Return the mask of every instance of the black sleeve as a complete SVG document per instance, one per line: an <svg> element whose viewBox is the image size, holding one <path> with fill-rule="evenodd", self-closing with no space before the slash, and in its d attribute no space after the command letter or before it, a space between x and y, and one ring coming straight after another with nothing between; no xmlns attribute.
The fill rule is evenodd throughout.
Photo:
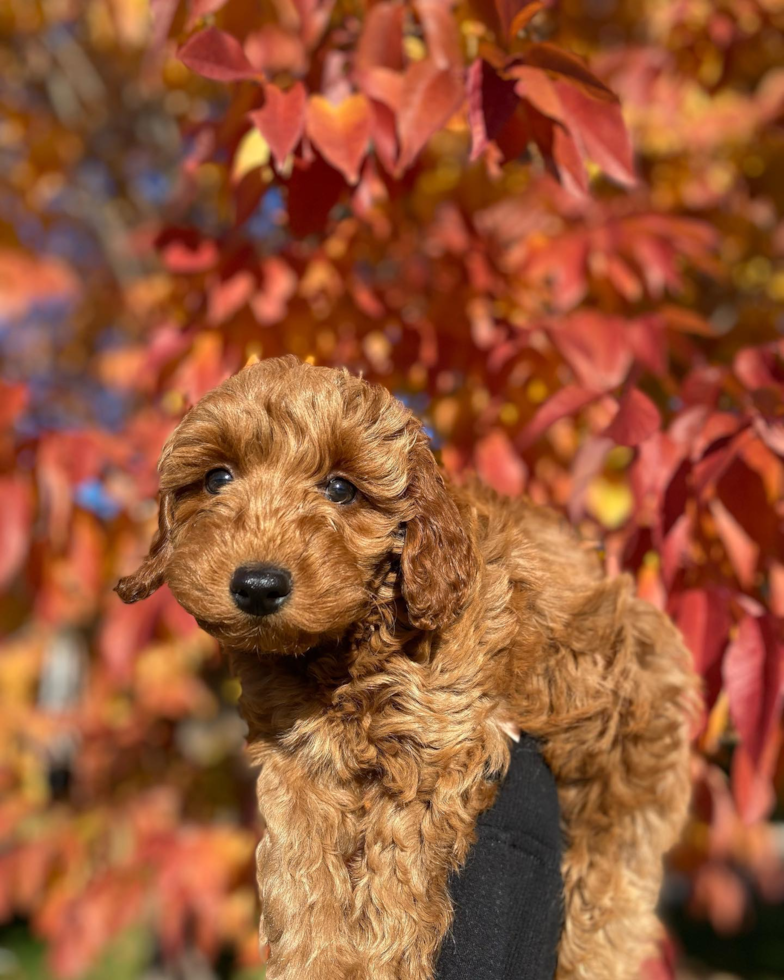
<svg viewBox="0 0 784 980"><path fill-rule="evenodd" d="M493 808L480 816L477 826L477 839L464 868L449 881L455 909L453 928L444 941L437 966L436 980L553 980L563 915L562 900L560 812L554 779L541 756L535 740L525 735L513 746L511 764Z"/></svg>

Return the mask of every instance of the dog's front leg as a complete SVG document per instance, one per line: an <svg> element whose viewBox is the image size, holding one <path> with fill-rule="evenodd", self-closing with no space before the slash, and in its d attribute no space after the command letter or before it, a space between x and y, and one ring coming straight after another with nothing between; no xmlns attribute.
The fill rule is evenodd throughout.
<svg viewBox="0 0 784 980"><path fill-rule="evenodd" d="M359 840L355 796L310 776L292 754L267 753L257 784L259 808L267 828L257 851L257 873L262 912L260 933L271 944L266 976L268 980L366 980L352 932L352 886L348 866Z"/></svg>
<svg viewBox="0 0 784 980"><path fill-rule="evenodd" d="M432 799L407 802L379 793L368 807L364 847L352 869L354 888L354 918L356 942L363 955L364 967L363 980L431 980L436 955L452 920L452 909L447 889L447 877L450 869L463 861L472 839L473 820L459 804L448 810L441 805L437 793Z"/></svg>

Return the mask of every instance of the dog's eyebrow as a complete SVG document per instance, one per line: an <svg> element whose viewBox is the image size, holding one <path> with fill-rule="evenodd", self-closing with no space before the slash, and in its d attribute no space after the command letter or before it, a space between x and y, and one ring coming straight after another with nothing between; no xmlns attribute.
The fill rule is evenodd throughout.
<svg viewBox="0 0 784 980"><path fill-rule="evenodd" d="M236 468L239 460L231 438L220 431L221 427L212 424L196 426L192 425L182 425L173 433L163 450L159 463L160 484L162 489L171 490L182 488L202 479L207 470L221 465Z"/></svg>

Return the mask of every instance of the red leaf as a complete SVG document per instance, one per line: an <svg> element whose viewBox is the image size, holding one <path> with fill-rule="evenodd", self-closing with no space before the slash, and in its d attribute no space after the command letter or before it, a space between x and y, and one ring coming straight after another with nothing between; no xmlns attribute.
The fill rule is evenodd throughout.
<svg viewBox="0 0 784 980"><path fill-rule="evenodd" d="M659 952L656 958L650 958L642 964L640 980L677 980L677 972L676 967L678 959L678 955L673 943L668 935L659 941Z"/></svg>
<svg viewBox="0 0 784 980"><path fill-rule="evenodd" d="M730 715L755 768L759 766L764 751L778 724L782 701L782 645L776 633L776 620L769 614L758 618L746 614L739 624L737 635L728 649L723 661L723 678L729 701Z"/></svg>
<svg viewBox="0 0 784 980"><path fill-rule="evenodd" d="M404 67L403 54L403 25L405 9L402 3L385 0L371 7L366 16L356 53L355 64L358 71L379 67L400 71Z"/></svg>
<svg viewBox="0 0 784 980"><path fill-rule="evenodd" d="M395 113L388 105L370 98L371 114L371 136L376 157L381 163L389 175L394 173L399 150Z"/></svg>
<svg viewBox="0 0 784 980"><path fill-rule="evenodd" d="M526 101L536 108L538 112L554 121L563 122L563 113L559 97L553 82L543 70L525 65L515 65L509 69L507 73L516 80L515 89L520 98Z"/></svg>
<svg viewBox="0 0 784 980"><path fill-rule="evenodd" d="M306 74L309 64L309 56L300 36L293 34L274 23L268 23L248 34L244 42L244 50L247 57L259 74L264 73L268 78L283 73L297 77Z"/></svg>
<svg viewBox="0 0 784 980"><path fill-rule="evenodd" d="M639 301L643 292L642 283L629 265L620 256L611 253L604 256L604 274L618 294L631 304Z"/></svg>
<svg viewBox="0 0 784 980"><path fill-rule="evenodd" d="M255 212L268 186L258 166L243 175L233 189L234 209L234 216L235 226L240 226Z"/></svg>
<svg viewBox="0 0 784 980"><path fill-rule="evenodd" d="M222 382L232 373L231 360L225 349L224 339L218 330L203 330L194 337L190 352L182 359L171 379L171 389L181 391L187 402L195 403L208 391Z"/></svg>
<svg viewBox="0 0 784 980"><path fill-rule="evenodd" d="M654 526L659 523L665 492L668 488L687 451L675 441L670 434L658 433L647 440L640 446L631 468L630 478L637 505L638 521L641 526L648 525ZM682 481L676 481L684 491L683 499L671 502L680 506L679 514L685 501L686 484Z"/></svg>
<svg viewBox="0 0 784 980"><path fill-rule="evenodd" d="M276 163L280 167L299 142L304 129L307 94L302 82L297 82L290 90L284 91L270 83L265 86L265 104L261 109L250 112L249 116L268 144Z"/></svg>
<svg viewBox="0 0 784 980"><path fill-rule="evenodd" d="M708 861L697 869L693 886L691 901L692 906L709 919L716 932L731 936L738 932L747 914L749 895L742 879L739 874L728 866L715 861Z"/></svg>
<svg viewBox="0 0 784 980"><path fill-rule="evenodd" d="M33 511L31 489L27 480L17 476L11 476L0 479L0 496L3 502L0 512L0 590L4 589L12 580L18 571L27 554L29 543Z"/></svg>
<svg viewBox="0 0 784 980"><path fill-rule="evenodd" d="M253 294L256 284L256 279L252 272L246 269L241 269L227 278L218 280L208 289L207 310L207 319L211 324L219 325L228 320L246 304Z"/></svg>
<svg viewBox="0 0 784 980"><path fill-rule="evenodd" d="M550 154L556 166L561 183L569 192L579 197L587 193L588 187L587 176L579 148L573 136L562 126L556 125L552 127L552 139ZM537 137L541 147L546 148Z"/></svg>
<svg viewBox="0 0 784 980"><path fill-rule="evenodd" d="M573 415L585 406L601 396L601 392L591 389L582 388L576 385L569 385L556 392L545 404L540 407L529 424L525 427L515 441L518 448L522 450L531 444L555 422L568 415Z"/></svg>
<svg viewBox="0 0 784 980"><path fill-rule="evenodd" d="M636 360L653 373L660 376L666 375L668 364L668 345L665 331L659 318L654 315L641 317L629 323L628 328L631 347Z"/></svg>
<svg viewBox="0 0 784 980"><path fill-rule="evenodd" d="M546 288L549 284L553 305L560 311L568 311L577 306L584 297L588 287L586 267L588 244L584 235L577 234L545 242L540 248L532 249L524 268L525 275L543 283Z"/></svg>
<svg viewBox="0 0 784 980"><path fill-rule="evenodd" d="M671 587L674 578L679 569L685 564L689 554L693 529L693 521L690 513L682 513L674 521L664 537L660 551L662 562L662 577L667 587Z"/></svg>
<svg viewBox="0 0 784 980"><path fill-rule="evenodd" d="M784 618L784 565L778 561L774 560L770 562L769 569L770 607L774 615Z"/></svg>
<svg viewBox="0 0 784 980"><path fill-rule="evenodd" d="M525 466L504 432L500 430L494 430L479 441L475 449L475 456L477 471L482 478L498 492L512 496L520 494L524 489L526 478Z"/></svg>
<svg viewBox="0 0 784 980"><path fill-rule="evenodd" d="M643 442L659 429L661 418L659 411L650 399L638 389L630 388L620 400L618 411L603 434L621 445L636 446Z"/></svg>
<svg viewBox="0 0 784 980"><path fill-rule="evenodd" d="M764 549L778 550L780 534L780 520L774 501L770 499L765 483L757 470L752 468L741 458L734 458L717 479L715 490L724 505L751 540ZM748 429L746 440L739 438L732 441L739 450L746 444L746 458L749 459L749 451L757 447L758 443L753 438L753 430ZM776 478L779 470L778 461L771 455L775 468L774 483L778 482Z"/></svg>
<svg viewBox="0 0 784 980"><path fill-rule="evenodd" d="M776 345L771 344L755 348L745 348L738 352L733 363L733 370L750 392L760 388L768 388L780 390L784 389L784 380L782 376L780 364L781 353Z"/></svg>
<svg viewBox="0 0 784 980"><path fill-rule="evenodd" d="M781 421L772 419L765 419L757 417L754 422L754 426L756 431L764 443L775 453L780 457L784 457L784 425Z"/></svg>
<svg viewBox="0 0 784 980"><path fill-rule="evenodd" d="M258 78L258 73L246 56L238 40L235 37L212 27L198 33L188 40L179 51L180 60L190 69L205 77L219 81L227 82Z"/></svg>
<svg viewBox="0 0 784 980"><path fill-rule="evenodd" d="M623 381L632 363L632 356L624 321L619 318L604 315L586 310L574 314L553 326L549 332L553 341L575 372L582 386L592 389L607 390L615 387Z"/></svg>
<svg viewBox="0 0 784 980"><path fill-rule="evenodd" d="M441 0L415 0L415 8L422 24L429 56L439 69L462 68L463 58L458 27L450 6Z"/></svg>
<svg viewBox="0 0 784 980"><path fill-rule="evenodd" d="M195 229L168 229L165 233L158 238L156 245L160 252L163 263L169 271L175 274L196 274L207 271L215 266L219 257L218 246L214 240L203 238Z"/></svg>
<svg viewBox="0 0 784 980"><path fill-rule="evenodd" d="M584 513L586 495L593 478L601 471L608 453L613 448L610 440L604 438L590 436L583 443L578 450L573 460L571 470L572 482L570 492L568 510L570 519L576 523Z"/></svg>
<svg viewBox="0 0 784 980"><path fill-rule="evenodd" d="M403 87L403 80L404 76L400 73L384 67L367 68L360 74L359 81L362 89L370 100L381 103L389 108L395 113L399 112L401 104Z"/></svg>
<svg viewBox="0 0 784 980"><path fill-rule="evenodd" d="M323 231L332 207L336 204L347 185L341 174L323 160L321 156L317 156L309 168L295 167L288 182L288 215L291 234L298 237Z"/></svg>
<svg viewBox="0 0 784 980"><path fill-rule="evenodd" d="M18 417L25 409L28 403L29 397L28 389L24 383L8 383L0 380L0 432L12 426Z"/></svg>
<svg viewBox="0 0 784 980"><path fill-rule="evenodd" d="M476 159L484 150L489 142L499 134L519 103L515 90L515 82L501 78L489 63L481 59L476 59L469 68L467 78L468 118L472 136L471 160Z"/></svg>
<svg viewBox="0 0 784 980"><path fill-rule="evenodd" d="M400 109L398 117L398 128L401 151L398 163L398 172L405 171L413 162L432 135L446 124L459 107L464 97L464 87L460 74L448 69L442 70L429 58L410 65L404 76Z"/></svg>
<svg viewBox="0 0 784 980"><path fill-rule="evenodd" d="M361 164L367 152L371 131L371 120L370 107L366 96L358 92L335 106L322 96L311 94L307 108L307 133L313 143L327 161L341 173L349 183L354 184L358 181Z"/></svg>
<svg viewBox="0 0 784 980"><path fill-rule="evenodd" d="M779 740L774 733L766 748L761 766L755 765L743 743L737 746L733 754L731 769L731 782L733 796L736 802L738 811L745 822L751 824L763 819L770 814L776 803L776 793L771 781L778 754Z"/></svg>
<svg viewBox="0 0 784 980"><path fill-rule="evenodd" d="M677 598L677 608L675 620L694 659L694 667L706 683L706 706L709 710L716 701L721 687L721 658L727 644L732 621L727 590L708 587L704 589L689 589Z"/></svg>
<svg viewBox="0 0 784 980"><path fill-rule="evenodd" d="M710 504L710 509L718 534L724 545L740 584L745 588L750 588L753 583L759 559L759 546L750 538L720 500L713 500Z"/></svg>
<svg viewBox="0 0 784 980"><path fill-rule="evenodd" d="M326 27L334 5L334 0L292 0L293 5L299 17L299 33L307 48L312 49L318 42Z"/></svg>
<svg viewBox="0 0 784 980"><path fill-rule="evenodd" d="M151 49L155 50L161 47L167 38L179 5L180 0L150 0L149 6L152 24L150 44Z"/></svg>
<svg viewBox="0 0 784 980"><path fill-rule="evenodd" d="M566 82L555 82L565 122L583 150L583 158L589 158L602 169L605 174L624 186L633 186L636 181L633 166L631 143L618 103L595 99L579 88Z"/></svg>
<svg viewBox="0 0 784 980"><path fill-rule="evenodd" d="M263 281L261 287L251 299L250 305L257 322L263 325L269 325L282 319L286 312L289 300L296 290L297 278L291 267L279 257L273 256L265 261L263 267Z"/></svg>
<svg viewBox="0 0 784 980"><path fill-rule="evenodd" d="M98 637L98 650L112 677L119 681L127 683L132 677L134 660L152 638L161 607L163 592L159 591L145 602L131 606L123 604L118 598L113 596L109 601L108 608L103 616Z"/></svg>

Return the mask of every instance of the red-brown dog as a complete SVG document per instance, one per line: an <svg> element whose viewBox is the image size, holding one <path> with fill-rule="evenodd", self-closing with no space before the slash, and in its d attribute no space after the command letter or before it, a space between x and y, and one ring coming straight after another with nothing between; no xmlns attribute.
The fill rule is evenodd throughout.
<svg viewBox="0 0 784 980"><path fill-rule="evenodd" d="M467 858L478 814L491 805L509 756L509 732L518 727L536 736L558 784L566 844L563 863L565 922L559 953L558 978L635 978L660 929L654 914L662 873L662 855L679 836L689 798L687 719L697 700L688 654L668 617L633 596L630 578L605 579L597 561L555 515L524 501L504 499L477 484L462 489L444 483L419 422L388 391L345 373L283 358L249 367L204 397L179 425L162 452L159 530L140 569L118 583L124 602L142 600L166 580L179 602L224 646L241 681L252 757L261 766L257 797L267 829L257 854L263 930L271 945L268 980L427 980L452 917L446 877Z"/></svg>

